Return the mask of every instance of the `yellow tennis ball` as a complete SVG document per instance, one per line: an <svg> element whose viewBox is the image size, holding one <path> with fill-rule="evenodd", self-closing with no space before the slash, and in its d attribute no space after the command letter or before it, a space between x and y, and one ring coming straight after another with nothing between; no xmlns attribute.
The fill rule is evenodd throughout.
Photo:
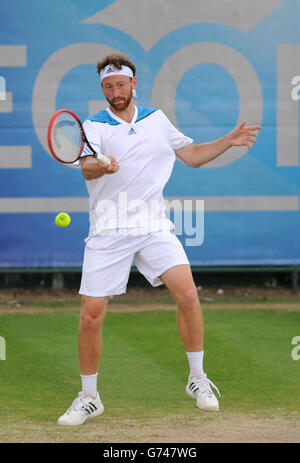
<svg viewBox="0 0 300 463"><path fill-rule="evenodd" d="M60 227L66 227L70 224L71 220L71 219L68 213L64 212L61 212L56 216L55 221L56 225L57 225Z"/></svg>

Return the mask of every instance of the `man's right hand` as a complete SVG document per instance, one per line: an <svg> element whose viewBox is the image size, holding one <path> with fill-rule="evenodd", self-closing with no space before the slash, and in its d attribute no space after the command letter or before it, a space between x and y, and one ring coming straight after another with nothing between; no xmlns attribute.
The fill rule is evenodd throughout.
<svg viewBox="0 0 300 463"><path fill-rule="evenodd" d="M87 156L80 159L83 175L86 180L90 180L99 178L106 174L111 174L115 173L119 170L120 166L116 160L113 156L108 156L112 164L107 164L99 162L95 157L91 156Z"/></svg>

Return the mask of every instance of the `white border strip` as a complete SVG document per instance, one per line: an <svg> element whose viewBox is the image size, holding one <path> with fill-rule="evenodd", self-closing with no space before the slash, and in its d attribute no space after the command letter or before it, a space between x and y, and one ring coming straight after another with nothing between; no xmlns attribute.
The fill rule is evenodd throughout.
<svg viewBox="0 0 300 463"><path fill-rule="evenodd" d="M299 196L205 196L197 197L193 197L168 197L166 198L168 202L175 200L179 200L183 202L189 200L193 200L193 210L197 209L196 205L198 200L204 200L204 209L206 212L211 211L299 211Z"/></svg>
<svg viewBox="0 0 300 463"><path fill-rule="evenodd" d="M167 209L177 211L183 211L185 206L190 210L197 210L204 203L204 212L239 211L299 211L299 196L233 196L217 196L215 197L165 197ZM88 212L89 206L89 201L88 197L27 197L9 198L0 198L0 213L47 213L63 211L72 212ZM185 204L184 201L189 201Z"/></svg>
<svg viewBox="0 0 300 463"><path fill-rule="evenodd" d="M47 213L64 211L73 212L88 212L88 198L84 197L52 197L54 198L44 197L24 197L20 198L0 198L0 213Z"/></svg>

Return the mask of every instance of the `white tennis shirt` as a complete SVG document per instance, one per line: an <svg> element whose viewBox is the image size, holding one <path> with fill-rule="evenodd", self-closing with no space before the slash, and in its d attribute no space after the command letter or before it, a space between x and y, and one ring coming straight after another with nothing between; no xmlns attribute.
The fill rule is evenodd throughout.
<svg viewBox="0 0 300 463"><path fill-rule="evenodd" d="M128 123L119 118L108 108L91 116L84 122L83 126L88 140L96 151L107 156L111 155L115 157L120 166L119 171L113 174L103 176L97 179L85 181L89 194L90 226L89 237L122 230L131 230L141 234L158 231L174 229L174 224L166 217L163 190L171 175L176 157L174 150L181 148L193 142L191 138L187 137L177 130L161 110L153 108L146 108L135 106L135 111L132 121ZM82 154L89 153L87 147Z"/></svg>

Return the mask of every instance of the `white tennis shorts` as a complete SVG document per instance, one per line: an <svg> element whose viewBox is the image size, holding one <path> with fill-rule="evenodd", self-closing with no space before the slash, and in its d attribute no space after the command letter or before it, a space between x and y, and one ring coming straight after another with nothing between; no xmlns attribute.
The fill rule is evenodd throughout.
<svg viewBox="0 0 300 463"><path fill-rule="evenodd" d="M84 255L81 284L79 294L97 297L103 297L125 293L132 264L134 263L141 274L149 281L152 286L158 286L164 283L158 278L167 270L176 265L185 264L189 264L186 254L180 242L174 233L169 231L162 231L160 232L143 235L139 235L127 233L121 233L104 235L87 238Z"/></svg>

